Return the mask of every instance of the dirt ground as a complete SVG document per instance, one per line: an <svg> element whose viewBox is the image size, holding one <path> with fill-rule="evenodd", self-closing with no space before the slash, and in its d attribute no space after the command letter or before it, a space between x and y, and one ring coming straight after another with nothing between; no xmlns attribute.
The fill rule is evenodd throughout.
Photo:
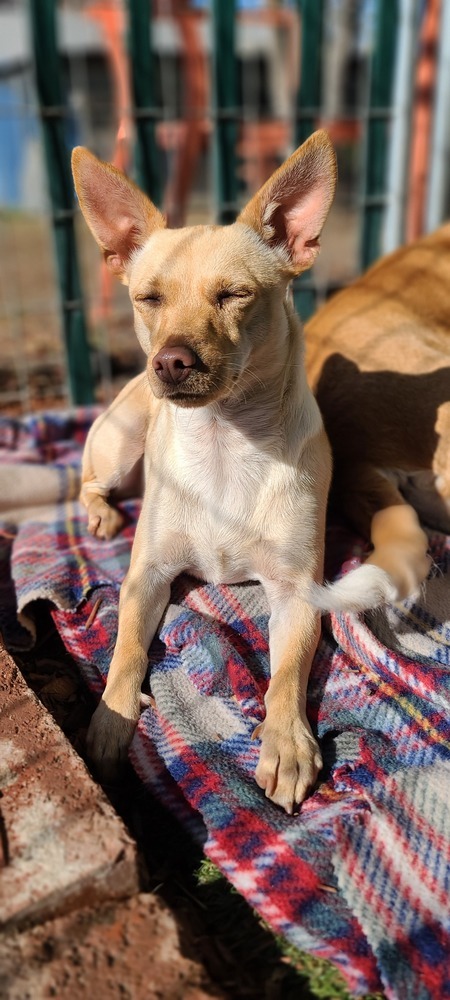
<svg viewBox="0 0 450 1000"><path fill-rule="evenodd" d="M156 894L141 893L121 904L84 908L0 941L0 982L6 991L1 994L7 1000L49 1000L52 996L62 1000L80 1000L93 995L108 1000L200 1000L223 996L223 992L213 986L205 970L194 960L180 953L177 933L170 911Z"/></svg>

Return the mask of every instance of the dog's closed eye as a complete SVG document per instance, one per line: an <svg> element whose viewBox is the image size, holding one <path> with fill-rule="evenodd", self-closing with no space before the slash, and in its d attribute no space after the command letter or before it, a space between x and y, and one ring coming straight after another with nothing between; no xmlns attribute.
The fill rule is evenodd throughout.
<svg viewBox="0 0 450 1000"><path fill-rule="evenodd" d="M227 303L235 301L250 301L254 296L253 292L250 289L242 287L236 288L224 288L219 289L216 295L216 302L219 307L224 307Z"/></svg>
<svg viewBox="0 0 450 1000"><path fill-rule="evenodd" d="M148 305L152 307L160 305L163 301L163 297L161 293L154 291L150 291L150 292L136 296L136 303L141 304Z"/></svg>

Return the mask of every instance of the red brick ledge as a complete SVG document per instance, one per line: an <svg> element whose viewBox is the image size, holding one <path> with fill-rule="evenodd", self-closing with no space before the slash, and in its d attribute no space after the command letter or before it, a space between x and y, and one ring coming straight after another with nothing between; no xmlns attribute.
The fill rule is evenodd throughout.
<svg viewBox="0 0 450 1000"><path fill-rule="evenodd" d="M0 928L6 931L23 928L65 914L80 906L89 906L107 900L122 899L136 894L139 888L135 845L102 791L92 779L87 769L47 711L27 685L14 661L0 644Z"/></svg>

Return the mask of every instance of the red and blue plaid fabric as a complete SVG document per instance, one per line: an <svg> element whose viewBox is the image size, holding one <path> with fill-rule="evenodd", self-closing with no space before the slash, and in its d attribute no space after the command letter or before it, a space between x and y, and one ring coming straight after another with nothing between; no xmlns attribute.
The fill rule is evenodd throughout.
<svg viewBox="0 0 450 1000"><path fill-rule="evenodd" d="M354 995L383 988L389 998L432 1000L450 997L450 678L449 662L450 626L445 615L450 591L450 541L436 534L429 539L437 568L422 597L365 617L331 616L315 658L308 693L308 713L321 745L325 766L317 789L293 819L268 802L253 780L259 745L250 738L264 711L263 700L269 677L267 609L262 588L255 584L215 587L184 577L175 582L163 627L150 652L150 684L156 707L143 711L129 755L145 784L170 805L229 879L272 927L302 949L329 959L339 967ZM84 515L76 503L59 504L52 523L29 522L17 527L11 557L18 609L29 616L31 601L39 596L51 600L56 627L92 689L100 695L115 641L119 586L128 562L139 502L124 503L129 525L111 544L87 536ZM359 551L356 541L335 527L329 539L330 576ZM73 432L82 439L86 422L73 416L57 425L72 441L56 446L57 461L74 461ZM30 461L42 461L41 442L33 459L31 438L27 443ZM50 436L55 432L54 414L47 416ZM46 438L39 421L39 442ZM97 614L87 628L92 608Z"/></svg>

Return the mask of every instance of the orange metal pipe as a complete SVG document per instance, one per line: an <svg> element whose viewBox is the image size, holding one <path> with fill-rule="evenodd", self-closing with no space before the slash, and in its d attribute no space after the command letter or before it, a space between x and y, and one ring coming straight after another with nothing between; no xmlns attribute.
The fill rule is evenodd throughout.
<svg viewBox="0 0 450 1000"><path fill-rule="evenodd" d="M409 197L406 218L406 242L414 240L424 232L425 208L432 125L432 110L437 64L437 51L441 12L441 0L428 0L420 34L420 48L416 76L412 125L411 162L409 177Z"/></svg>

